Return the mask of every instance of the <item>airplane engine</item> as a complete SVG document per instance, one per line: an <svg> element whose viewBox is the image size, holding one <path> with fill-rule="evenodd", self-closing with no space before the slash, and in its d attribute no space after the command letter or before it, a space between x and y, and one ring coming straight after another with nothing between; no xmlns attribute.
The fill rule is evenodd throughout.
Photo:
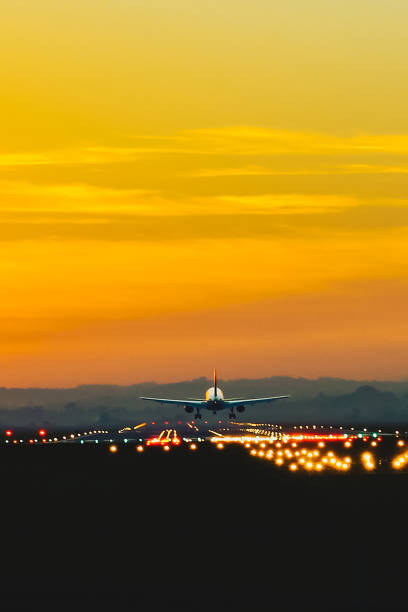
<svg viewBox="0 0 408 612"><path fill-rule="evenodd" d="M245 406L237 406L237 411L241 413L245 411Z"/></svg>
<svg viewBox="0 0 408 612"><path fill-rule="evenodd" d="M192 413L194 409L192 406L185 406L185 411L188 413Z"/></svg>

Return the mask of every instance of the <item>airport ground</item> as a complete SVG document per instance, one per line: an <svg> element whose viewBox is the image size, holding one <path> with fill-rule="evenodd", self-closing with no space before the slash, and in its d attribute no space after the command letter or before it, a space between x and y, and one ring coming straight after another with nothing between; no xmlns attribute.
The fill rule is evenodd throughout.
<svg viewBox="0 0 408 612"><path fill-rule="evenodd" d="M408 495L408 469L392 469L389 460L401 450L394 439L383 439L383 450L375 456L389 459L386 469L366 470L359 460L365 448L361 439L355 441L355 448L345 448L343 442L308 445L322 454L310 460L315 464L330 452L353 458L351 470L325 469L320 473L302 467L292 473L289 467L295 456L286 459L286 467L275 464L283 447L273 446L274 456L269 461L265 454L272 449L259 440L248 448L243 444L201 443L193 452L186 441L166 452L162 445L147 448L143 437L143 452L135 450L139 443L106 438L106 443L4 444L0 447L0 470L2 486L2 610L52 609L57 610L241 610L404 610L407 599L406 574ZM305 445L301 442L286 448L293 454Z"/></svg>

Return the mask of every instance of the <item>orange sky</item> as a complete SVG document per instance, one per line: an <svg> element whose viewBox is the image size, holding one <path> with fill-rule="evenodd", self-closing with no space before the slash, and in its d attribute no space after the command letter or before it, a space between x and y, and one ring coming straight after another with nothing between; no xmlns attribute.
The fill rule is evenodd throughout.
<svg viewBox="0 0 408 612"><path fill-rule="evenodd" d="M391 11L380 1L294 2L154 0L144 3L80 0L4 0L0 48L7 61L1 66L0 217L0 386L69 386L85 383L129 383L144 380L178 380L209 374L214 366L226 378L271 375L397 378L406 376L408 269L408 153L406 20L408 7L400 5Z"/></svg>

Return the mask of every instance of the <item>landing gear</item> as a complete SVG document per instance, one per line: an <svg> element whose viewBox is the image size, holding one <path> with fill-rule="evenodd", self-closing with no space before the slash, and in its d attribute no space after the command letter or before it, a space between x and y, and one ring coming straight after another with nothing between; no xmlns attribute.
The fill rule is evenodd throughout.
<svg viewBox="0 0 408 612"><path fill-rule="evenodd" d="M202 417L201 413L199 412L197 412L195 416L195 419L201 419Z"/></svg>
<svg viewBox="0 0 408 612"><path fill-rule="evenodd" d="M229 414L229 418L231 419L235 419L236 418L236 414L235 416L234 412L231 411Z"/></svg>

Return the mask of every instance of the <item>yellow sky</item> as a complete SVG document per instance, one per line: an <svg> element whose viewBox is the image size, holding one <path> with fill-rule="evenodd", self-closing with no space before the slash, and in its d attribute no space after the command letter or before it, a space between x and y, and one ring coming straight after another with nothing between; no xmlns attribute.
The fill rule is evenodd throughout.
<svg viewBox="0 0 408 612"><path fill-rule="evenodd" d="M129 383L144 380L176 380L209 374L215 365L224 377L275 375L397 378L406 376L408 272L408 116L406 112L408 60L406 46L407 3L375 0L310 1L228 0L69 0L3 0L0 29L1 77L0 154L0 386L69 386L82 383Z"/></svg>

